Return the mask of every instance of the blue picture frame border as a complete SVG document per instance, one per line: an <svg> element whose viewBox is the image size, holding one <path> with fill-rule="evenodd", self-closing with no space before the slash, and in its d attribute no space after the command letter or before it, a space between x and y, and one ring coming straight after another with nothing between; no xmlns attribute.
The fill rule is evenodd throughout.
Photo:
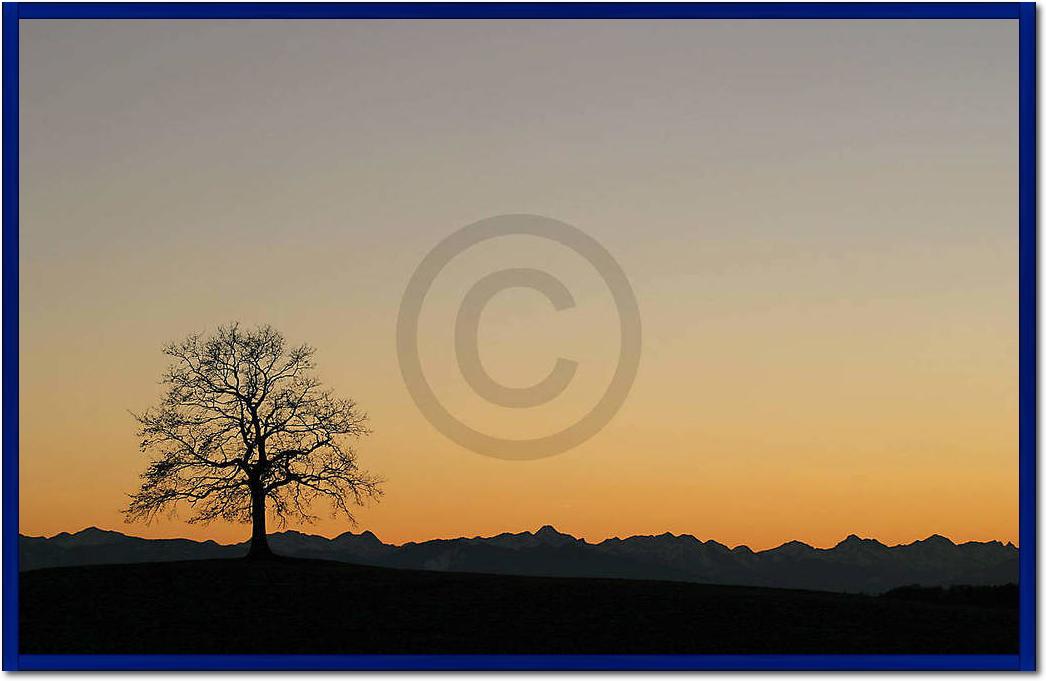
<svg viewBox="0 0 1046 681"><path fill-rule="evenodd" d="M1037 368L1036 8L1034 2L765 3L602 3L501 3L419 2L397 3L169 3L29 3L5 2L2 7L3 59L2 365L3 567L3 670L736 670L1036 670ZM1019 36L1019 442L1020 643L1018 655L358 655L24 655L18 654L19 306L19 185L18 166L19 19L246 19L940 19L1017 19Z"/></svg>

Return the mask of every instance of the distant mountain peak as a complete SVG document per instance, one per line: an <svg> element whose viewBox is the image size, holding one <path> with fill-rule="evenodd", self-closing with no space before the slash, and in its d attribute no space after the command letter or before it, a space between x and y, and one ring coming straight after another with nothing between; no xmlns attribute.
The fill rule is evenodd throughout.
<svg viewBox="0 0 1046 681"><path fill-rule="evenodd" d="M347 547L352 546L360 548L365 548L369 550L379 550L383 551L390 548L386 545L370 530L365 530L358 534L347 530L330 541L339 547Z"/></svg>
<svg viewBox="0 0 1046 681"><path fill-rule="evenodd" d="M777 547L779 549L785 548L796 549L813 549L814 547L801 541L797 540L790 540Z"/></svg>
<svg viewBox="0 0 1046 681"><path fill-rule="evenodd" d="M760 552L756 555L764 556L764 555L776 560L781 559L788 559L814 555L818 550L811 546L797 540L792 540L774 548Z"/></svg>
<svg viewBox="0 0 1046 681"><path fill-rule="evenodd" d="M310 537L313 535L308 535L300 531L296 530L285 530L274 535L281 535L289 537Z"/></svg>
<svg viewBox="0 0 1046 681"><path fill-rule="evenodd" d="M87 545L100 544L106 544L128 539L127 535L111 530L104 530L94 526L90 526L74 533L63 532L54 536L53 540L63 543Z"/></svg>
<svg viewBox="0 0 1046 681"><path fill-rule="evenodd" d="M880 547L885 548L887 547L876 539L868 538L863 538L855 534L849 534L847 538L837 544L835 548L862 547Z"/></svg>
<svg viewBox="0 0 1046 681"><path fill-rule="evenodd" d="M551 525L546 524L539 529L533 536L539 543L557 546L584 542L569 534L563 533L557 530Z"/></svg>
<svg viewBox="0 0 1046 681"><path fill-rule="evenodd" d="M936 533L917 543L947 546L953 546L957 545L950 539Z"/></svg>
<svg viewBox="0 0 1046 681"><path fill-rule="evenodd" d="M106 530L93 526L89 526L73 534L73 536L80 536L84 537L93 536L101 536L116 535L121 533L111 530Z"/></svg>

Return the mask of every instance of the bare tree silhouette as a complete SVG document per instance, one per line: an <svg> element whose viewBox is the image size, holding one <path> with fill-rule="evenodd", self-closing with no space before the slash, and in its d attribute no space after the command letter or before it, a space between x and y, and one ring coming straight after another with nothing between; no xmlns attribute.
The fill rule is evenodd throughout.
<svg viewBox="0 0 1046 681"><path fill-rule="evenodd" d="M358 505L381 494L380 480L359 469L351 441L367 435L366 416L352 400L335 398L313 374L315 350L307 344L289 348L283 336L268 325L246 330L236 323L219 328L210 338L195 334L180 342L168 344L163 351L174 360L160 380L165 389L159 404L140 414L133 414L140 425L141 450L152 457L124 514L128 521L151 521L162 512L172 516L183 502L193 510L188 522L208 522L216 518L253 524L249 557L272 556L266 537L266 505L282 526L290 516L313 520L308 511L313 500L324 498L354 523L348 502Z"/></svg>

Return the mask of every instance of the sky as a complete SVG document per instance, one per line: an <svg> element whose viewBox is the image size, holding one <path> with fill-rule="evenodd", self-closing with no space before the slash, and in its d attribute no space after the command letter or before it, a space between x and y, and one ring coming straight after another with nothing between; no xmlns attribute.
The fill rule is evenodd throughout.
<svg viewBox="0 0 1046 681"><path fill-rule="evenodd" d="M358 444L360 465L386 479L383 499L356 512L357 526L323 512L318 523L287 527L330 536L369 528L387 543L530 530L547 524L588 540L670 531L762 550L793 539L828 547L852 533L900 544L938 533L956 540L1018 540L1017 22L1013 21L22 21L20 25L20 527L23 534L49 535L92 525L147 536L244 541L248 525L187 525L181 517L127 526L119 514L145 465L131 415L158 400L164 343L232 321L274 325L290 339L316 346L319 377L367 411L373 434ZM400 376L395 347L396 317L404 287L422 258L447 235L477 220L506 213L534 213L570 223L600 242L617 260L635 290L644 328L639 372L624 405L602 431L566 453L532 462L483 457L446 439L418 412ZM454 259L436 281L421 314L420 343L426 376L447 409L476 428L503 437L534 437L563 428L588 410L608 384L618 353L617 318L608 290L592 267L559 244L511 235L475 246ZM486 371L505 385L524 386L546 376L558 356L579 362L573 383L553 402L521 410L486 404L463 380L452 349L455 311L475 280L506 267L538 267L563 281L576 307L556 312L538 292L516 289L497 294L480 317L479 345Z"/></svg>

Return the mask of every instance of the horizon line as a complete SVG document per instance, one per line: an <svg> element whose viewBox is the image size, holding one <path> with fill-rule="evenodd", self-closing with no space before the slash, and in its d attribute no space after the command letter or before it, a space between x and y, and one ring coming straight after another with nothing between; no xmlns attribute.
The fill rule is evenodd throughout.
<svg viewBox="0 0 1046 681"><path fill-rule="evenodd" d="M331 536L319 533L314 534L293 529L286 529L266 534L270 537L286 534L296 534L324 539L330 541L347 534L358 536L369 534L382 544L398 548L409 545L440 541L492 539L500 536L526 534L534 536L548 529L557 534L594 547L613 540L623 541L636 538L652 538L668 536L675 538L690 538L703 544L714 543L733 551L744 547L755 554L770 551L792 544L800 544L816 550L832 550L852 539L874 542L887 548L905 547L928 541L936 537L943 539L954 546L963 546L969 544L990 544L994 543L1019 549L1019 544L1012 541L1003 541L998 539L982 541L972 540L957 542L946 536L935 532L922 539L918 539L905 543L887 544L874 537L864 537L852 532L831 546L818 546L796 539L787 540L768 548L756 550L743 543L731 546L715 539L701 539L690 533L677 534L667 531L657 534L635 534L624 537L615 535L595 542L560 531L550 524L545 524L536 530L506 531L487 536L482 535L442 537L396 543L387 543L374 532L366 528L358 532L350 530ZM222 543L212 539L194 539L183 537L148 538L130 534L117 530L90 525L74 532L62 531L49 536L25 534L19 529L18 537L50 540L65 535L73 536L93 529L147 541L162 541L183 540L201 544L212 543L222 546L236 546L251 542L249 537L240 542Z"/></svg>

